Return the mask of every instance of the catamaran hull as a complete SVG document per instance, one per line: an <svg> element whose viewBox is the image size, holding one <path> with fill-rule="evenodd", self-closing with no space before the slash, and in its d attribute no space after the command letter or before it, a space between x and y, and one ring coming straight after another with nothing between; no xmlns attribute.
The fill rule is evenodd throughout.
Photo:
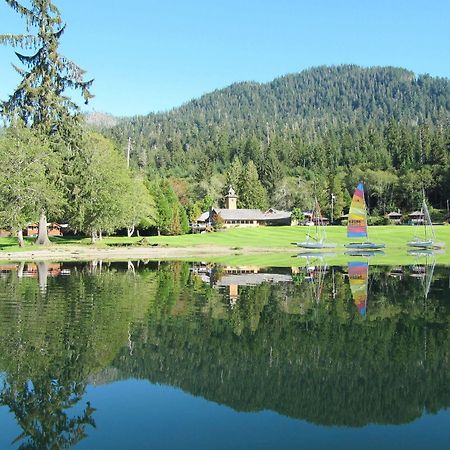
<svg viewBox="0 0 450 450"><path fill-rule="evenodd" d="M335 248L337 244L330 243L310 242L303 242L301 243L297 243L297 246L301 248L310 249L318 249L331 248Z"/></svg>
<svg viewBox="0 0 450 450"><path fill-rule="evenodd" d="M343 247L350 249L367 250L373 250L385 248L385 244L377 244L369 242L364 242L362 243L353 243L347 244Z"/></svg>
<svg viewBox="0 0 450 450"><path fill-rule="evenodd" d="M429 249L434 247L434 242L432 241L411 241L406 244L410 247L425 249Z"/></svg>

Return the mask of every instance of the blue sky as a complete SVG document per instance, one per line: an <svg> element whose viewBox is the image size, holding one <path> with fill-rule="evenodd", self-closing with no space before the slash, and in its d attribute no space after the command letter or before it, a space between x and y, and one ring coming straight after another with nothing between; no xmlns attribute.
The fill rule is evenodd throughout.
<svg viewBox="0 0 450 450"><path fill-rule="evenodd" d="M127 2L116 0L54 0L68 26L62 40L61 51L88 71L87 76L95 79L93 93L97 96L86 109L121 115L143 114L173 108L191 99L234 82L251 80L265 82L283 74L301 71L312 66L351 63L365 66L384 65L401 66L419 73L450 77L450 0L307 0L214 0L136 0ZM11 48L0 48L0 98L5 100L19 80L9 63L17 61ZM0 0L0 33L23 31L22 21L4 2Z"/></svg>

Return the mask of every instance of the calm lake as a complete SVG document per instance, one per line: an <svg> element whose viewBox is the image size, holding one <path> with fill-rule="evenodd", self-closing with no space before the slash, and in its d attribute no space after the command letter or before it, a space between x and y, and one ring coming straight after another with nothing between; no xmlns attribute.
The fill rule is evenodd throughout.
<svg viewBox="0 0 450 450"><path fill-rule="evenodd" d="M429 257L411 257L411 265L394 267L373 266L361 257L342 267L328 267L324 259L307 261L293 260L295 268L222 267L182 262L66 263L0 264L0 449L28 449L67 448L88 449L416 449L448 449L450 445L450 267L436 266Z"/></svg>

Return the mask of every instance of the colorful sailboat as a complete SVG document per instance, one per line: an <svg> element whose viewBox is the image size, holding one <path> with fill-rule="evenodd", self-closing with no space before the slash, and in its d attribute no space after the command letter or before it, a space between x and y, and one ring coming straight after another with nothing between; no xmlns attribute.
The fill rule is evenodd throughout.
<svg viewBox="0 0 450 450"><path fill-rule="evenodd" d="M348 274L352 296L359 313L363 317L365 317L367 312L368 284L368 269L369 267L368 262L356 262L348 262Z"/></svg>
<svg viewBox="0 0 450 450"><path fill-rule="evenodd" d="M308 233L306 241L298 243L297 242L297 246L302 248L309 249L316 249L335 248L337 244L333 243L326 242L326 229L317 199L315 199L314 207L312 213L312 220L314 224L315 229L313 234Z"/></svg>
<svg viewBox="0 0 450 450"><path fill-rule="evenodd" d="M372 250L384 248L386 244L377 244L368 241L367 207L366 206L364 195L364 188L363 183L360 182L355 190L352 200L348 217L347 234L347 238L365 238L367 240L362 242L354 242L344 246L349 249Z"/></svg>
<svg viewBox="0 0 450 450"><path fill-rule="evenodd" d="M413 239L406 244L410 247L420 249L429 249L442 247L446 244L442 243L435 243L436 238L434 230L428 208L425 199L425 195L423 195L422 207L421 211L423 215L423 236L416 234Z"/></svg>

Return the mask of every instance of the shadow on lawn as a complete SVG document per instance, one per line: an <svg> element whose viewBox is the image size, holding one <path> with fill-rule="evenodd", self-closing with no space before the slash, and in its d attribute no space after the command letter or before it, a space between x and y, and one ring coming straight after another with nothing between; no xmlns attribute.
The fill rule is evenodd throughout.
<svg viewBox="0 0 450 450"><path fill-rule="evenodd" d="M83 243L83 241L86 242L87 237L81 236L64 236L58 237L60 236L56 237L50 237L50 241L54 244L59 245L75 245Z"/></svg>
<svg viewBox="0 0 450 450"><path fill-rule="evenodd" d="M15 242L9 242L3 243L3 241L0 245L0 251L4 251L17 246L17 243Z"/></svg>

